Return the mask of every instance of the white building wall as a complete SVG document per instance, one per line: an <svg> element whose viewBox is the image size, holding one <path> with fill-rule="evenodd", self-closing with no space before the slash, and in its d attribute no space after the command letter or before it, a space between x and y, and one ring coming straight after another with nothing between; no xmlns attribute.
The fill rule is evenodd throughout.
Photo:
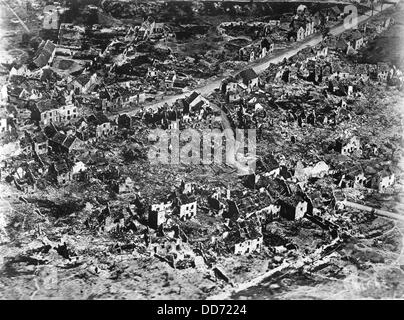
<svg viewBox="0 0 404 320"><path fill-rule="evenodd" d="M196 215L197 205L197 201L181 205L180 208L180 219L188 219Z"/></svg>
<svg viewBox="0 0 404 320"><path fill-rule="evenodd" d="M55 123L60 122L60 114L58 109L51 109L53 110L48 110L41 113L41 122L45 125L47 125L51 123Z"/></svg>
<svg viewBox="0 0 404 320"><path fill-rule="evenodd" d="M166 203L168 204L162 203L158 204L152 204L151 209L153 211L158 211L156 212L163 211L167 211L171 209L171 203Z"/></svg>
<svg viewBox="0 0 404 320"><path fill-rule="evenodd" d="M262 237L250 240L248 240L235 244L234 250L234 254L239 255L243 255L248 254L254 252L260 252L262 247L263 242L263 238Z"/></svg>
<svg viewBox="0 0 404 320"><path fill-rule="evenodd" d="M395 181L395 176L393 173L392 175L385 177L382 178L379 185L379 191L384 191L384 189L385 189L393 185L394 185Z"/></svg>
<svg viewBox="0 0 404 320"><path fill-rule="evenodd" d="M303 218L305 213L307 212L307 207L308 203L306 201L302 201L298 203L295 210L295 220L299 220Z"/></svg>
<svg viewBox="0 0 404 320"><path fill-rule="evenodd" d="M7 119L6 118L2 118L1 120L0 118L0 133L2 133L8 131Z"/></svg>

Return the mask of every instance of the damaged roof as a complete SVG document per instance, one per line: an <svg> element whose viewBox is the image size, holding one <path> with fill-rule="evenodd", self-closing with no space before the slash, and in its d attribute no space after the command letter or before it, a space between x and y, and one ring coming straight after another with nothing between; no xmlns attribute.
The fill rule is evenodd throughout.
<svg viewBox="0 0 404 320"><path fill-rule="evenodd" d="M50 124L46 126L43 130L44 130L44 132L48 138L52 138L58 131L53 123L50 123Z"/></svg>
<svg viewBox="0 0 404 320"><path fill-rule="evenodd" d="M41 131L41 133L40 131L37 135L36 134L33 138L34 143L43 143L47 141L48 139L46 135Z"/></svg>
<svg viewBox="0 0 404 320"><path fill-rule="evenodd" d="M184 194L182 194L178 196L178 199L181 205L185 204L189 204L190 203L195 202L195 198L191 197L193 196L188 196Z"/></svg>
<svg viewBox="0 0 404 320"><path fill-rule="evenodd" d="M42 112L50 110L57 109L60 107L60 103L57 100L53 99L47 99L39 101L36 104L37 109L42 113Z"/></svg>
<svg viewBox="0 0 404 320"><path fill-rule="evenodd" d="M249 219L238 223L234 226L233 225L233 230L231 231L226 239L226 243L230 245L234 245L245 241L248 240L256 239L262 237L262 233L261 233L259 224L253 219Z"/></svg>
<svg viewBox="0 0 404 320"><path fill-rule="evenodd" d="M279 167L279 163L278 162L274 157L273 155L269 154L259 158L257 161L256 166L257 164L257 169L259 167L263 169L267 172L269 172Z"/></svg>
<svg viewBox="0 0 404 320"><path fill-rule="evenodd" d="M66 139L66 135L60 132L57 132L52 138L51 140L56 143L62 145L64 140Z"/></svg>
<svg viewBox="0 0 404 320"><path fill-rule="evenodd" d="M57 173L60 174L70 172L72 167L71 164L69 164L67 160L62 160L54 163L54 167Z"/></svg>
<svg viewBox="0 0 404 320"><path fill-rule="evenodd" d="M352 38L353 40L357 40L363 38L363 36L359 30L355 30L352 34Z"/></svg>
<svg viewBox="0 0 404 320"><path fill-rule="evenodd" d="M51 139L53 142L68 149L70 149L70 148L77 139L78 141L78 138L72 135L67 135L61 132L59 132L55 134Z"/></svg>
<svg viewBox="0 0 404 320"><path fill-rule="evenodd" d="M79 83L79 84L83 86L87 84L90 80L92 76L93 75L87 74L82 74L80 75L73 80Z"/></svg>
<svg viewBox="0 0 404 320"><path fill-rule="evenodd" d="M41 68L48 64L49 60L50 60L52 55L56 48L56 46L49 40L45 41L42 41L37 51L33 60L33 62L37 67Z"/></svg>
<svg viewBox="0 0 404 320"><path fill-rule="evenodd" d="M195 100L199 95L199 92L198 94L195 90L193 93L192 91L192 94L186 98L187 103L189 103L189 104Z"/></svg>
<svg viewBox="0 0 404 320"><path fill-rule="evenodd" d="M245 81L249 81L258 78L258 76L256 72L251 68L244 70L240 72L240 73L236 76L241 78Z"/></svg>
<svg viewBox="0 0 404 320"><path fill-rule="evenodd" d="M71 135L67 136L67 137L63 143L63 146L67 148L70 148L76 140L78 138L74 137L76 136Z"/></svg>
<svg viewBox="0 0 404 320"><path fill-rule="evenodd" d="M88 117L87 117L86 121L96 125L99 125L105 123L110 122L110 121L106 115L101 112L100 112L93 114Z"/></svg>

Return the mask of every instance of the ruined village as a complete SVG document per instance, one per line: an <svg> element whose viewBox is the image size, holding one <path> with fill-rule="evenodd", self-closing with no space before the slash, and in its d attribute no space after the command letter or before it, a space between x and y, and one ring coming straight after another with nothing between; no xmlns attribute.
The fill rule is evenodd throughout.
<svg viewBox="0 0 404 320"><path fill-rule="evenodd" d="M0 299L243 299L324 298L327 292L337 298L404 298L403 191L403 117L404 53L393 61L375 56L375 44L403 31L400 23L404 10L400 2L301 3L210 1L121 1L117 0L67 1L26 0L15 3L1 1L2 59L0 67ZM233 162L226 161L226 142L238 140L235 132L256 133L233 152L240 163L252 170L241 173ZM218 149L220 160L201 158L203 143L191 140L182 132L213 132L218 135L208 137L209 156ZM344 9L350 3L357 7L358 23L352 23L351 12ZM168 134L167 150L161 150L162 137L157 132ZM160 156L151 161L150 155L168 155L170 162ZM225 130L232 136L222 139Z"/></svg>

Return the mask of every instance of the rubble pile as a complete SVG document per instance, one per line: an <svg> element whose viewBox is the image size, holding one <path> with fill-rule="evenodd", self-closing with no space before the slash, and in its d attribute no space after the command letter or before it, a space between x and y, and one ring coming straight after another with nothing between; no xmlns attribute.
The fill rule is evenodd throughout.
<svg viewBox="0 0 404 320"><path fill-rule="evenodd" d="M48 12L55 20L43 18L45 34L26 64L9 66L6 83L1 87L1 136L0 181L8 197L0 200L8 215L0 214L0 240L8 243L14 251L3 258L5 274L26 278L37 273L53 288L56 277L65 285L73 278L77 287L99 281L106 291L100 296L113 295L111 284L122 286L121 296L156 298L157 292L164 297L203 297L239 282L250 280L272 270L300 270L308 276L320 272L337 280L346 264L351 263L364 270L390 260L383 255L370 253L372 245L387 248L393 254L400 248L395 238L379 238L396 227L390 223L380 223L376 209L397 216L396 200L401 191L402 119L397 105L403 97L403 73L393 64L364 62L361 56L368 43L389 30L395 21L385 14L337 37L325 32L345 17L337 5L312 12L299 6L294 14L266 19L214 23L186 21L188 4L181 7L176 22L155 13L171 9L153 2L135 7L128 3L104 1L101 8L89 5L83 9L82 22L58 23L64 9ZM257 73L253 66L319 32L323 34L323 41ZM226 11L218 2L216 10L209 4L191 4L199 12ZM254 132L240 148L237 132ZM127 23L128 14L147 17L136 23ZM205 150L215 150L219 160L207 157ZM240 171L240 163L252 165L254 170ZM214 80L221 84L214 91L206 89ZM204 138L210 134L207 144L192 137ZM362 249L357 242L364 240L367 247ZM86 291L82 296L93 297L95 293ZM54 296L66 294L59 287ZM58 29L55 42L50 36ZM273 290L284 286L272 284Z"/></svg>

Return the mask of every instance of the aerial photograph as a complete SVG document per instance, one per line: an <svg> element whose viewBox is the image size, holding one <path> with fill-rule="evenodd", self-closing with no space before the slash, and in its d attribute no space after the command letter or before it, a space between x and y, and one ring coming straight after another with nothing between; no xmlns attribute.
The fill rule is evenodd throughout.
<svg viewBox="0 0 404 320"><path fill-rule="evenodd" d="M263 300L404 300L404 2L399 0L315 0L309 1L275 0L0 0L0 300L126 300L205 301L230 301L238 314L247 312L236 301ZM164 304L158 314L190 316L191 309L172 309Z"/></svg>

